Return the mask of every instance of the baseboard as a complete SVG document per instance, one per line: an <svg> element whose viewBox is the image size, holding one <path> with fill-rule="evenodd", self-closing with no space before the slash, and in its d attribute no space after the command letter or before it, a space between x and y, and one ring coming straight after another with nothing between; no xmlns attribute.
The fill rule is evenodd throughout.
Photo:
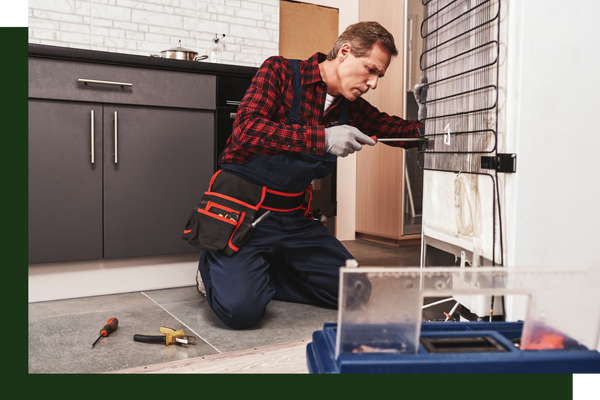
<svg viewBox="0 0 600 400"><path fill-rule="evenodd" d="M195 279L198 263L199 253L186 253L188 254L150 257L138 257L110 260L97 260L61 263L30 264L28 271L29 303L123 293L189 286L195 285Z"/></svg>

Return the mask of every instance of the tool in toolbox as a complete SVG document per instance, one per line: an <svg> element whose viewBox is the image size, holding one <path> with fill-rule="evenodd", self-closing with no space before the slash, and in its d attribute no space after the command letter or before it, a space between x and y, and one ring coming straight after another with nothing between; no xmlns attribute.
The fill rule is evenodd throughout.
<svg viewBox="0 0 600 400"><path fill-rule="evenodd" d="M133 338L135 342L136 341L146 343L164 343L165 345L174 344L186 345L187 344L195 344L196 338L193 336L185 335L184 330L175 330L171 328L165 327L161 327L160 331L163 335L148 335L134 334Z"/></svg>
<svg viewBox="0 0 600 400"><path fill-rule="evenodd" d="M118 319L116 318L110 318L100 332L100 335L97 340L93 343L92 348L96 345L101 338L106 337L111 333L117 329L118 323Z"/></svg>

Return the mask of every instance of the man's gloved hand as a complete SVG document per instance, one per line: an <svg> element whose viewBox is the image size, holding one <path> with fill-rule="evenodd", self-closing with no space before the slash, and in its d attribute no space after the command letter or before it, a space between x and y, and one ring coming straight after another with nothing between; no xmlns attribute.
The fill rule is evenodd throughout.
<svg viewBox="0 0 600 400"><path fill-rule="evenodd" d="M329 128L325 128L325 147L327 152L337 156L344 157L361 149L363 144L367 144L372 146L376 144L375 141L355 127L347 125L340 125Z"/></svg>
<svg viewBox="0 0 600 400"><path fill-rule="evenodd" d="M421 84L417 84L414 86L413 93L416 101L418 105L418 119L419 121L426 118L427 114L427 111L425 103L427 95L427 78L422 76L421 80Z"/></svg>

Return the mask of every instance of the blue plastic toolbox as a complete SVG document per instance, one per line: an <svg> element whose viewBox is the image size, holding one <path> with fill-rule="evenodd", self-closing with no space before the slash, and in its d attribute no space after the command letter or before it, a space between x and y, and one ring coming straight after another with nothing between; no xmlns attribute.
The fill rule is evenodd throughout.
<svg viewBox="0 0 600 400"><path fill-rule="evenodd" d="M419 347L417 353L386 353L384 348L375 352L363 351L345 352L336 358L337 323L326 323L321 331L314 331L312 341L307 347L307 360L309 372L314 374L375 373L561 373L600 373L600 353L573 342L564 349L558 350L521 350L515 345L521 337L523 322L422 322Z"/></svg>

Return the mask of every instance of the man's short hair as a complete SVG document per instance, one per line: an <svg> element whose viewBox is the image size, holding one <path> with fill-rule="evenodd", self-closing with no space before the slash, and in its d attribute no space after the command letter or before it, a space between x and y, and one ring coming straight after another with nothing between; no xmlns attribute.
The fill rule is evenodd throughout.
<svg viewBox="0 0 600 400"><path fill-rule="evenodd" d="M332 49L327 56L327 60L334 60L337 56L340 49L344 44L349 43L351 47L352 54L356 57L368 56L374 44L378 43L389 52L392 57L397 56L398 51L395 45L394 39L391 33L378 23L373 21L364 21L348 26L345 30L339 37L335 43Z"/></svg>

